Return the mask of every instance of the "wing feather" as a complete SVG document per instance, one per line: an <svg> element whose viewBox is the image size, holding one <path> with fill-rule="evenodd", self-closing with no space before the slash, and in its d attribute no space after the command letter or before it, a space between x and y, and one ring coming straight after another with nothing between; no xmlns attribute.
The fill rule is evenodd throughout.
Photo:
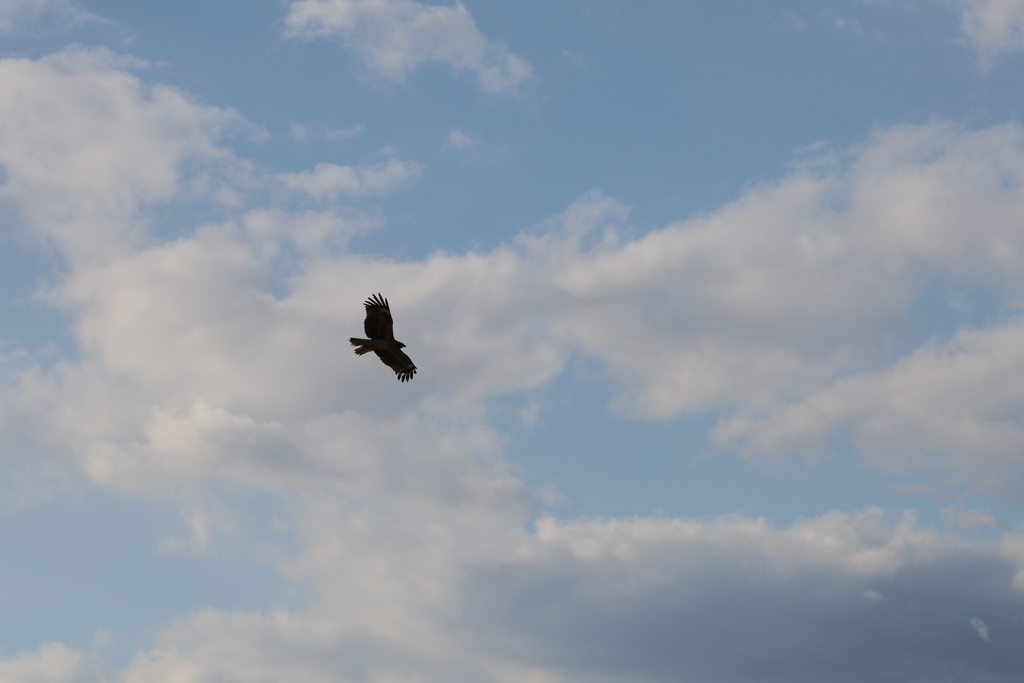
<svg viewBox="0 0 1024 683"><path fill-rule="evenodd" d="M364 304L366 313L364 324L364 330L368 338L373 339L394 340L393 331L393 321L388 302L379 293L369 298Z"/></svg>
<svg viewBox="0 0 1024 683"><path fill-rule="evenodd" d="M410 380L416 374L417 368L409 357L403 352L399 350L374 350L374 352L382 361L385 364L393 370L400 381L405 382Z"/></svg>

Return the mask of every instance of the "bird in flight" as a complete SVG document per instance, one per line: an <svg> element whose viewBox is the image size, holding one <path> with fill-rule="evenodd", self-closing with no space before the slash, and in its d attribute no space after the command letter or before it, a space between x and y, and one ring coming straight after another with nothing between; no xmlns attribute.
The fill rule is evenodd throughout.
<svg viewBox="0 0 1024 683"><path fill-rule="evenodd" d="M415 375L417 369L413 362L401 349L405 347L404 343L395 340L393 333L393 321L388 301L379 294L370 297L364 304L366 313L363 330L369 339L350 337L350 342L355 348L356 355L362 355L372 351L380 358L382 362L393 370L400 381L407 382Z"/></svg>

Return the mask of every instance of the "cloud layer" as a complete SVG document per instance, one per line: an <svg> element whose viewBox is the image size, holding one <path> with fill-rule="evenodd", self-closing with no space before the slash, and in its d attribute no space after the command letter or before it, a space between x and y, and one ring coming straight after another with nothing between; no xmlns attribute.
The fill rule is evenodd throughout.
<svg viewBox="0 0 1024 683"><path fill-rule="evenodd" d="M835 513L779 530L762 520L725 518L710 522L647 519L562 523L542 518L533 533L507 531L499 541L472 546L450 532L470 530L459 524L410 526L403 531L334 505L305 517L310 545L293 568L317 585L317 605L306 612L200 612L165 628L154 646L116 675L95 658L53 644L0 664L0 673L31 681L297 680L597 681L950 681L1013 681L1024 663L1020 650L1021 544L985 548L971 545L919 528L910 517L891 524L876 509L853 515Z"/></svg>
<svg viewBox="0 0 1024 683"><path fill-rule="evenodd" d="M356 168L328 163L318 163L313 171L280 174L281 181L290 190L308 195L319 200L334 200L340 195L355 197L369 195L386 194L416 179L423 169L422 164L393 159L373 166Z"/></svg>
<svg viewBox="0 0 1024 683"><path fill-rule="evenodd" d="M347 242L383 219L341 203L341 198L394 192L425 169L398 159L370 168L326 164L292 174L265 173L230 150L225 135L248 126L237 113L202 105L174 88L150 85L136 74L144 65L102 50L71 50L40 59L0 59L0 160L7 175L0 194L25 233L59 252L63 268L40 294L65 314L76 348L55 362L21 351L4 357L0 397L1 455L7 486L39 497L74 482L179 506L186 524L162 545L169 552L212 553L229 540L249 548L316 599L274 611L184 614L124 670L115 672L93 656L53 644L0 662L0 677L42 681L391 680L501 681L830 680L1008 681L1019 675L1024 542L1013 529L986 543L971 543L874 510L803 520L783 530L753 518L531 521L532 494L502 454L502 436L487 418L492 399L545 389L575 357L598 367L616 386L610 409L650 421L707 413L721 418L711 438L723 449L751 458L820 458L845 434L874 471L911 473L965 497L964 522L974 493L1021 500L1020 335L1024 128L1011 124L973 131L942 122L880 129L855 149L821 159L747 191L719 210L631 238L624 204L591 192L536 229L496 248L398 261L345 249ZM378 363L351 355L344 339L361 328L361 300L375 290L391 298L398 332L421 369L414 383L401 385ZM950 319L949 332L922 340L903 321L930 296ZM315 13L391 12L393 3L294 3ZM167 227L160 216L197 204L216 208L216 219ZM244 503L256 495L269 501L263 515ZM466 10L438 9L443 24ZM408 2L414 20L427 9Z"/></svg>
<svg viewBox="0 0 1024 683"><path fill-rule="evenodd" d="M1000 52L1019 50L1024 46L1024 3L1020 0L961 0L962 10L961 26L970 41L982 55L989 58Z"/></svg>
<svg viewBox="0 0 1024 683"><path fill-rule="evenodd" d="M511 96L532 77L532 68L524 59L509 51L502 43L490 40L481 33L464 5L457 3L452 7L422 4L413 0L294 0L290 3L286 23L288 35L309 38L336 36L359 57L370 71L387 79L402 81L411 71L428 62L441 62L459 71L467 71L475 75L484 92Z"/></svg>
<svg viewBox="0 0 1024 683"><path fill-rule="evenodd" d="M0 0L0 34L10 34L24 27L29 26L48 16L68 23L99 20L96 16L78 8L75 3L68 0Z"/></svg>

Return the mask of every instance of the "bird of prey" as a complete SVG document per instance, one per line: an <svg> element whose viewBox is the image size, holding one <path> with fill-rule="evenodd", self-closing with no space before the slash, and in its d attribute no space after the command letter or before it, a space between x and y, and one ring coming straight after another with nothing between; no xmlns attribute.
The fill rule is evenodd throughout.
<svg viewBox="0 0 1024 683"><path fill-rule="evenodd" d="M358 356L372 351L381 359L383 363L392 369L401 382L409 381L415 374L417 369L413 362L401 349L405 347L404 343L395 340L393 333L393 321L388 301L378 293L364 303L366 314L363 328L368 339L350 338L350 343L356 347L355 352Z"/></svg>

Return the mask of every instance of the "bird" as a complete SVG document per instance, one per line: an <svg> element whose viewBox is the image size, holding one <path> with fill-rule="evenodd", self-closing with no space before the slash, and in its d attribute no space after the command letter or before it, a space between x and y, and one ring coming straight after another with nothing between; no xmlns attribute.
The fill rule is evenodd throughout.
<svg viewBox="0 0 1024 683"><path fill-rule="evenodd" d="M355 347L355 353L360 356L372 351L380 358L382 362L393 370L400 382L410 381L417 371L415 364L401 349L405 348L406 344L395 340L393 333L393 321L388 301L379 293L367 299L364 303L366 314L364 322L364 331L368 339L351 337L349 341Z"/></svg>

